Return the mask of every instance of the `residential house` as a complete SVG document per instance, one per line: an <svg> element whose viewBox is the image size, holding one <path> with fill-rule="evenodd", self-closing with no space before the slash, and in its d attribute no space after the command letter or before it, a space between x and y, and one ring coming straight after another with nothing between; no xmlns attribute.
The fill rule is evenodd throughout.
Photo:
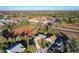
<svg viewBox="0 0 79 59"><path fill-rule="evenodd" d="M47 41L52 45L53 43L54 45L54 43L57 38L55 35L53 36L51 36L45 39Z"/></svg>
<svg viewBox="0 0 79 59"><path fill-rule="evenodd" d="M5 24L1 23L0 24L0 28L4 27Z"/></svg>
<svg viewBox="0 0 79 59"><path fill-rule="evenodd" d="M54 43L53 46L52 44L50 48L49 46L48 52L59 53L60 53L64 52L65 46L64 45L61 37L57 37L57 38Z"/></svg>
<svg viewBox="0 0 79 59"><path fill-rule="evenodd" d="M17 43L15 44L14 44L8 47L6 50L7 53L23 53L25 49L25 48L21 43Z"/></svg>
<svg viewBox="0 0 79 59"><path fill-rule="evenodd" d="M38 40L43 39L45 39L46 36L41 34L39 34L34 38L34 42L35 44L37 49L41 49L40 44L39 46Z"/></svg>

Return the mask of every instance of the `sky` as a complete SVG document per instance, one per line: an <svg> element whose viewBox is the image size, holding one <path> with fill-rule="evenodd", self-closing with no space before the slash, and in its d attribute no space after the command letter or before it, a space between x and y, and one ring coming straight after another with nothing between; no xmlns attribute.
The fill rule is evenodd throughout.
<svg viewBox="0 0 79 59"><path fill-rule="evenodd" d="M30 11L34 10L36 11L49 10L53 10L51 11L56 10L60 10L58 11L63 10L79 10L79 6L0 6L0 11L25 11L32 10Z"/></svg>

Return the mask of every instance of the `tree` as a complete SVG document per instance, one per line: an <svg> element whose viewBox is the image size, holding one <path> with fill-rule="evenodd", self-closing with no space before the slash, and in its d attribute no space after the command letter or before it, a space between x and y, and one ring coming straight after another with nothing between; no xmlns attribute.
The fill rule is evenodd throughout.
<svg viewBox="0 0 79 59"><path fill-rule="evenodd" d="M33 45L28 45L28 46L25 51L27 53L32 53L36 51L36 47Z"/></svg>
<svg viewBox="0 0 79 59"><path fill-rule="evenodd" d="M22 21L20 24L20 26L29 26L31 24L27 21Z"/></svg>
<svg viewBox="0 0 79 59"><path fill-rule="evenodd" d="M38 39L38 42L42 49L43 48L48 47L48 42L45 40L44 39L40 39L39 41Z"/></svg>
<svg viewBox="0 0 79 59"><path fill-rule="evenodd" d="M67 49L70 49L70 52L77 52L78 54L79 50L79 41L75 39L69 39L68 43L70 44L68 44L69 48Z"/></svg>

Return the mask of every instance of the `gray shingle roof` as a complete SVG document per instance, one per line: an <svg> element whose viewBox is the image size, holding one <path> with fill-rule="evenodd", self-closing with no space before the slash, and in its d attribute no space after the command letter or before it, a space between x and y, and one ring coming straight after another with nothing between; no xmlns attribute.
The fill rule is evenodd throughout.
<svg viewBox="0 0 79 59"><path fill-rule="evenodd" d="M7 48L6 51L12 53L20 53L24 52L25 48L24 47L21 43L19 43L14 46Z"/></svg>

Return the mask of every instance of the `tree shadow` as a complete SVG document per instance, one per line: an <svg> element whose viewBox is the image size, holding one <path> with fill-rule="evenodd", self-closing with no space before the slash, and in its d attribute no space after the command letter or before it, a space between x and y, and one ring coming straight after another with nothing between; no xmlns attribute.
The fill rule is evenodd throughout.
<svg viewBox="0 0 79 59"><path fill-rule="evenodd" d="M10 34L11 34L7 29L2 31L2 36L3 36L8 40Z"/></svg>
<svg viewBox="0 0 79 59"><path fill-rule="evenodd" d="M29 33L26 33L25 31L21 33L20 36L23 37Z"/></svg>
<svg viewBox="0 0 79 59"><path fill-rule="evenodd" d="M17 34L14 35L14 30L13 32L9 32L7 29L2 31L2 36L3 36L8 40L10 38L15 38L19 35Z"/></svg>

